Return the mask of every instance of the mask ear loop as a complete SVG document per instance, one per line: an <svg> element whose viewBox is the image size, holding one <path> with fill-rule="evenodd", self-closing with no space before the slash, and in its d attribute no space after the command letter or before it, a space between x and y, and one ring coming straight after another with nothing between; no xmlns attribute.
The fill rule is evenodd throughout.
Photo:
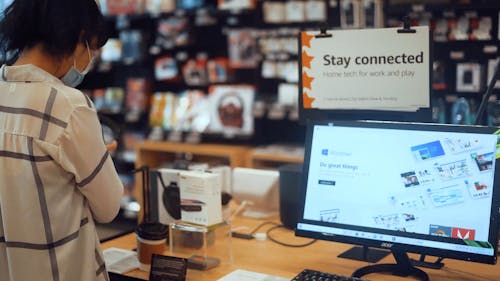
<svg viewBox="0 0 500 281"><path fill-rule="evenodd" d="M92 55L90 47L88 42L87 40L85 41L89 58L89 62L86 68L84 69L82 73L87 74L90 70L92 67L94 63L95 56Z"/></svg>
<svg viewBox="0 0 500 281"><path fill-rule="evenodd" d="M89 59L89 63L91 62L92 58L92 56L90 52L90 48L87 40L85 40L85 42L86 46ZM78 70L76 63L76 58L74 55L74 63L73 67Z"/></svg>
<svg viewBox="0 0 500 281"><path fill-rule="evenodd" d="M91 54L89 45L87 40L85 41L86 45L89 58L89 61L92 60L92 55Z"/></svg>

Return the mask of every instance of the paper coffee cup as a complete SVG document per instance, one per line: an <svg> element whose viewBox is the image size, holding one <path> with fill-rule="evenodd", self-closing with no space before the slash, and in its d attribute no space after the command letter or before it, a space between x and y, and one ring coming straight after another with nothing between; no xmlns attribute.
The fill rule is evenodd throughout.
<svg viewBox="0 0 500 281"><path fill-rule="evenodd" d="M140 265L140 270L146 271L150 270L151 263L151 259L153 254L163 254L166 250L166 245L168 233L168 226L162 224L156 223L145 223L139 225L136 230L137 246L137 253Z"/></svg>

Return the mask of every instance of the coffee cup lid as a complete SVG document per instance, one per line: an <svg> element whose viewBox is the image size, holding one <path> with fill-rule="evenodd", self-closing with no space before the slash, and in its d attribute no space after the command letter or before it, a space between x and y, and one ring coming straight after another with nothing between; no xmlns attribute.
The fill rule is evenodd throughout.
<svg viewBox="0 0 500 281"><path fill-rule="evenodd" d="M168 235L168 230L169 230L168 226L160 223L141 223L141 224L137 226L136 231L135 231L137 235L143 239L152 240L159 240L166 239Z"/></svg>

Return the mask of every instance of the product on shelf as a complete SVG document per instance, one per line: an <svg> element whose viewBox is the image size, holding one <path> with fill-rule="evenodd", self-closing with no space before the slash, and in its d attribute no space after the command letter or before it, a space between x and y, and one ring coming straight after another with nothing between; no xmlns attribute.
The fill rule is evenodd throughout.
<svg viewBox="0 0 500 281"><path fill-rule="evenodd" d="M362 8L360 18L361 25L365 28L382 28L384 24L383 21L383 0L362 0Z"/></svg>
<svg viewBox="0 0 500 281"><path fill-rule="evenodd" d="M228 44L229 62L231 67L236 68L253 68L257 67L258 63L258 50L255 35L254 36L255 30L251 29L233 29L228 31Z"/></svg>
<svg viewBox="0 0 500 281"><path fill-rule="evenodd" d="M299 92L298 85L294 83L280 83L278 87L278 103L283 105L286 106L290 106L294 107L298 106L298 100Z"/></svg>
<svg viewBox="0 0 500 281"><path fill-rule="evenodd" d="M470 27L471 31L469 36L470 40L491 40L492 21L491 17L482 17L478 18L474 18L470 20Z"/></svg>
<svg viewBox="0 0 500 281"><path fill-rule="evenodd" d="M127 64L135 63L136 62L141 61L144 55L143 42L143 36L141 30L124 30L119 33L120 40L122 43L122 61Z"/></svg>
<svg viewBox="0 0 500 281"><path fill-rule="evenodd" d="M103 13L111 15L130 14L140 14L144 12L144 0L106 0L104 8Z"/></svg>
<svg viewBox="0 0 500 281"><path fill-rule="evenodd" d="M277 77L277 63L273 61L268 60L264 60L262 64L261 76L264 78L273 78Z"/></svg>
<svg viewBox="0 0 500 281"><path fill-rule="evenodd" d="M314 0L312 1L306 1L305 4L305 20L308 21L326 21L327 19L327 7L325 1Z"/></svg>
<svg viewBox="0 0 500 281"><path fill-rule="evenodd" d="M218 8L222 10L232 10L247 9L251 9L255 8L255 0L219 0L217 1L218 5Z"/></svg>
<svg viewBox="0 0 500 281"><path fill-rule="evenodd" d="M173 12L175 9L175 0L146 0L146 6L145 8L147 12L151 14L168 13Z"/></svg>
<svg viewBox="0 0 500 281"><path fill-rule="evenodd" d="M166 130L172 129L175 121L174 118L174 108L176 108L176 98L174 93L168 92L159 92L155 93L155 97L152 101L152 109L154 110L153 115L150 115L150 118L157 118L162 121L161 126ZM154 121L150 121L151 127L154 127ZM164 105L158 104L163 98ZM162 112L155 112L160 110Z"/></svg>
<svg viewBox="0 0 500 281"><path fill-rule="evenodd" d="M446 107L444 99L440 97L441 98L433 98L431 103L432 105L432 121L436 123L446 123Z"/></svg>
<svg viewBox="0 0 500 281"><path fill-rule="evenodd" d="M115 38L110 38L106 43L101 49L101 52L100 57L103 62L116 62L121 60L122 56L122 44L120 40Z"/></svg>
<svg viewBox="0 0 500 281"><path fill-rule="evenodd" d="M220 57L218 58L212 59L208 61L207 65L208 75L208 79L210 83L220 83L227 82L229 81L230 71L229 66L229 62L227 58Z"/></svg>
<svg viewBox="0 0 500 281"><path fill-rule="evenodd" d="M176 124L175 126L176 130L181 130L187 132L195 132L200 133L205 132L210 122L209 104L205 93L199 90L188 90L180 94L180 100L178 106L184 108L183 113L176 116Z"/></svg>
<svg viewBox="0 0 500 281"><path fill-rule="evenodd" d="M227 136L244 135L251 135L253 132L253 119L252 110L255 92L255 87L243 85L225 85L223 86L212 86L209 90L209 94L211 118L209 128L209 132L223 134Z"/></svg>
<svg viewBox="0 0 500 281"><path fill-rule="evenodd" d="M446 42L448 39L448 22L446 19L442 18L433 22L433 38L435 42Z"/></svg>
<svg viewBox="0 0 500 281"><path fill-rule="evenodd" d="M458 19L454 18L448 20L449 28L449 33L448 37L450 41L454 41L467 40L469 39L468 33L469 27L469 20L467 17L463 16Z"/></svg>
<svg viewBox="0 0 500 281"><path fill-rule="evenodd" d="M463 98L458 98L452 106L451 115L451 123L454 124L471 125L472 123L472 119L469 101L466 99L462 97Z"/></svg>
<svg viewBox="0 0 500 281"><path fill-rule="evenodd" d="M185 17L172 16L167 18L161 19L158 21L157 32L155 41L155 45L167 50L173 49L177 47L185 46L191 43L190 29L189 20Z"/></svg>
<svg viewBox="0 0 500 281"><path fill-rule="evenodd" d="M340 13L341 27L344 28L360 28L361 26L360 15L361 6L360 8L360 2L357 0L340 0Z"/></svg>
<svg viewBox="0 0 500 281"><path fill-rule="evenodd" d="M305 20L305 2L301 1L291 0L293 1L286 1L285 4L285 14L286 22L290 23L299 22L304 22Z"/></svg>
<svg viewBox="0 0 500 281"><path fill-rule="evenodd" d="M149 113L149 126L152 127L162 126L164 121L164 116L163 116L166 105L166 95L162 93L156 93L151 97L151 101L150 103L151 105Z"/></svg>
<svg viewBox="0 0 500 281"><path fill-rule="evenodd" d="M457 92L479 92L482 87L482 76L481 65L477 63L457 63L456 88Z"/></svg>
<svg viewBox="0 0 500 281"><path fill-rule="evenodd" d="M204 6L205 2L204 0L176 0L176 4L177 8L182 9L188 10L193 9L201 8Z"/></svg>
<svg viewBox="0 0 500 281"><path fill-rule="evenodd" d="M104 102L103 111L104 111L112 113L117 113L122 112L124 100L124 91L122 88L116 87L105 88Z"/></svg>
<svg viewBox="0 0 500 281"><path fill-rule="evenodd" d="M140 114L144 112L148 109L149 103L150 84L147 78L128 78L126 84L126 120L130 122L135 122L139 120Z"/></svg>
<svg viewBox="0 0 500 281"><path fill-rule="evenodd" d="M448 88L448 86L446 82L446 64L442 61L434 61L433 63L432 88L435 90L443 90Z"/></svg>
<svg viewBox="0 0 500 281"><path fill-rule="evenodd" d="M159 81L170 80L174 80L178 78L179 78L179 72L177 63L176 59L170 56L159 57L155 62L155 79Z"/></svg>
<svg viewBox="0 0 500 281"><path fill-rule="evenodd" d="M199 57L195 59L188 59L182 67L182 71L185 83L190 86L203 86L208 84L207 61L204 57Z"/></svg>
<svg viewBox="0 0 500 281"><path fill-rule="evenodd" d="M275 2L265 1L263 4L263 19L265 23L285 23L286 21L285 3L283 2Z"/></svg>
<svg viewBox="0 0 500 281"><path fill-rule="evenodd" d="M287 61L285 62L281 62L277 64L278 77L285 80L286 81L292 83L296 83L298 82L299 76L298 61Z"/></svg>
<svg viewBox="0 0 500 281"><path fill-rule="evenodd" d="M150 113L150 119L149 123L151 127L161 126L165 130L169 131L190 132L198 132L200 133L205 131L210 121L210 115L208 101L205 94L199 90L188 90L177 94L171 93L156 93L152 99L152 105Z"/></svg>

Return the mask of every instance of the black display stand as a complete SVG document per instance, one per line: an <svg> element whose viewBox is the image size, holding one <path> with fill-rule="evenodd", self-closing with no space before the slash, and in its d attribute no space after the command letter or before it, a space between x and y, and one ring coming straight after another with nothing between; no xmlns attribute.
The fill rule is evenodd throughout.
<svg viewBox="0 0 500 281"><path fill-rule="evenodd" d="M422 270L417 268L413 265L406 252L392 251L392 253L396 261L396 264L379 264L363 267L355 271L351 276L360 278L361 277L372 273L385 272L389 273L393 275L405 277L409 276L413 276L422 281L429 281L429 277L426 272Z"/></svg>
<svg viewBox="0 0 500 281"><path fill-rule="evenodd" d="M337 256L337 257L355 260L368 262L373 263L375 263L379 261L390 254L390 252L388 251L380 250L372 248L370 248L367 246L355 246Z"/></svg>
<svg viewBox="0 0 500 281"><path fill-rule="evenodd" d="M426 262L425 259L425 255L421 255L419 260L410 259L411 262L413 266L415 266L433 269L441 269L443 266L444 268L444 263L442 263L443 258L439 258L434 262Z"/></svg>

